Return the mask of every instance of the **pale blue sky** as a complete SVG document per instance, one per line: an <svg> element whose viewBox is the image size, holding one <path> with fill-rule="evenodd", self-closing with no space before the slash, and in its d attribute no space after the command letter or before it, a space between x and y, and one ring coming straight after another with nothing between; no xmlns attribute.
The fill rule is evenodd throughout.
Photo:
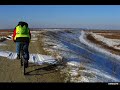
<svg viewBox="0 0 120 90"><path fill-rule="evenodd" d="M96 29L94 28L105 29L120 29L120 5L0 5L0 29L8 28L14 28L17 24L20 21L24 21L28 22L30 28L91 28Z"/></svg>

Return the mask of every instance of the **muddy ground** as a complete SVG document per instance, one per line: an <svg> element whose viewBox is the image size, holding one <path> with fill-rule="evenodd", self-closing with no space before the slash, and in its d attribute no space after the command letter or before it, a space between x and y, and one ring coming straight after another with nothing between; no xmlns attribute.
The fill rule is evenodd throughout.
<svg viewBox="0 0 120 90"><path fill-rule="evenodd" d="M26 69L28 74L29 75L23 75L23 73L22 69L20 65L20 60L10 60L4 57L0 57L0 82L57 82L55 83L60 82L64 82L64 78L60 73L59 68L58 70L56 66L44 65L37 65L30 63L29 62L29 67ZM47 54L46 53L42 48L41 42L30 42L29 51L31 53ZM0 46L0 51L1 49L4 50L11 51L15 52L15 44L14 42L10 40L7 40L5 41L7 45L3 46Z"/></svg>
<svg viewBox="0 0 120 90"><path fill-rule="evenodd" d="M20 65L20 60L10 60L6 58L2 57L0 57L0 82L56 82L54 83L60 82L64 82L64 76L60 74L60 70L55 66L36 65L34 64L29 63L29 68L28 66L27 71L28 75L23 75L23 71L21 70L23 70ZM46 32L45 31L41 32L42 33L38 36L38 40L37 40L33 42L31 40L29 48L29 51L32 55L32 53L37 54L50 55L45 51L43 49L42 38L47 34L45 34ZM15 52L15 47L16 47L14 42L10 40L7 40L5 41L6 45L2 46L0 46L0 50L4 50L11 51ZM112 50L110 51L116 54L119 54L120 51L115 50L112 48L108 47L104 45L100 42L95 40L94 38L89 35L87 37L88 41L89 40L93 43L97 44L108 50ZM116 34L116 33L111 32L114 34L111 37L109 34L109 36L104 33L108 33L108 31L104 31L102 35L104 34L109 38L113 38L113 36L114 35L114 39ZM97 31L92 31L95 33L100 33ZM118 40L118 36L120 37L119 35L117 36L116 37Z"/></svg>

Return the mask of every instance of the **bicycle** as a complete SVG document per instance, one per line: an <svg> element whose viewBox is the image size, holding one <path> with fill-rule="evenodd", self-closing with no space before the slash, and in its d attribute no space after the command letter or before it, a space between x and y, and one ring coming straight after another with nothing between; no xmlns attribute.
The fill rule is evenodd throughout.
<svg viewBox="0 0 120 90"><path fill-rule="evenodd" d="M21 43L20 55L21 63L21 67L23 67L23 72L25 76L26 74L26 69L28 66L28 60L25 60L24 56L24 52L23 45L24 47L24 42Z"/></svg>

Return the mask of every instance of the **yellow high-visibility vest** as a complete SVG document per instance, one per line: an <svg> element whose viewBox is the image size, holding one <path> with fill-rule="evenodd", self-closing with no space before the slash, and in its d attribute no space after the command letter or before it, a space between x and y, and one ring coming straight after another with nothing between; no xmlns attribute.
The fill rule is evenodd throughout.
<svg viewBox="0 0 120 90"><path fill-rule="evenodd" d="M28 28L24 25L23 27L20 25L16 27L16 36L14 38L15 41L17 37L29 37L30 39L30 35L29 32L30 32L29 28Z"/></svg>

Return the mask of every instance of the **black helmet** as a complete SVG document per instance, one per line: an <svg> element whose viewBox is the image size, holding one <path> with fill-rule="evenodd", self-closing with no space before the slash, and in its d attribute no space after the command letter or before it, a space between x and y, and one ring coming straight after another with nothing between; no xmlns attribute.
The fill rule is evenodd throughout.
<svg viewBox="0 0 120 90"><path fill-rule="evenodd" d="M21 21L17 24L20 25L23 27L25 25L27 27L28 27L28 23Z"/></svg>

